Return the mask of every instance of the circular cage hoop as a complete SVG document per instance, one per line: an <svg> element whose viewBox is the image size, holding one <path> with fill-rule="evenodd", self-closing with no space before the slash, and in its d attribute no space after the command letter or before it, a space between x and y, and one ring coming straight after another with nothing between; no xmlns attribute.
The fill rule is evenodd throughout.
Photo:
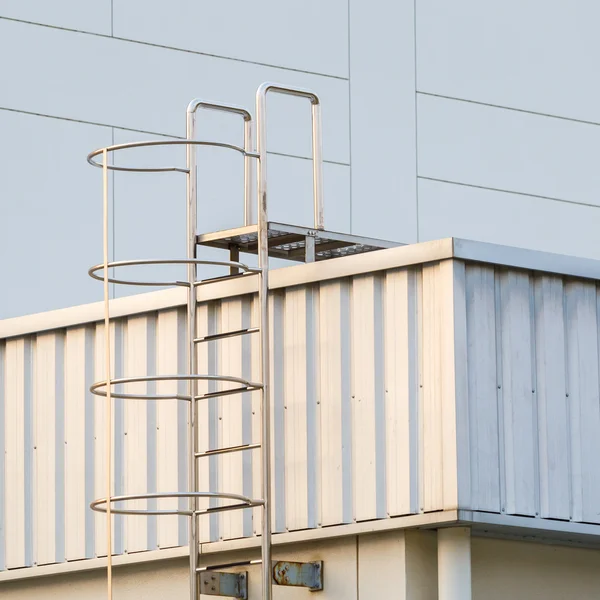
<svg viewBox="0 0 600 600"><path fill-rule="evenodd" d="M116 496L111 496L109 500L111 505L111 513L123 515L143 515L147 516L158 515L179 515L188 516L213 513L261 506L265 505L262 499L254 499L234 493L218 492L172 492L170 493L151 493ZM175 508L171 509L133 509L113 507L114 503L141 500L180 499L202 499L200 498L230 500L237 501L237 504L212 507L208 509L195 511ZM90 503L90 508L96 512L107 513L107 498L99 498Z"/></svg>
<svg viewBox="0 0 600 600"><path fill-rule="evenodd" d="M95 167L104 168L103 164L93 159L105 152L110 153L126 149L143 147L166 146L205 146L223 148L236 151L247 157L259 158L258 154L254 152L250 152L239 146L222 142L218 142L201 140L189 140L156 140L137 142L132 142L104 147L93 151L87 157L88 163ZM120 167L112 165L107 165L107 170L134 172L176 172L189 173L188 169L180 167L160 167L148 168Z"/></svg>
<svg viewBox="0 0 600 600"><path fill-rule="evenodd" d="M138 394L113 391L113 386L137 383L179 381L211 381L229 383L239 383L240 387L217 391L195 396L196 401L205 398L212 398L240 393L257 391L263 388L262 384L249 381L240 377L221 375L192 374L194 375L159 375L119 378L110 380L112 398L131 400L181 400L190 401L190 395L176 393L168 394ZM103 397L107 396L106 386L107 380L94 383L89 389L92 394Z"/></svg>
<svg viewBox="0 0 600 600"><path fill-rule="evenodd" d="M158 265L203 265L227 267L240 269L245 273L254 274L262 271L257 268L253 268L241 263L233 261L221 261L194 259L140 259L136 260L116 261L106 263L109 269L131 266ZM141 281L122 279L112 277L108 277L108 282L117 284L126 285L154 287L165 287L180 286L189 287L189 282L183 281ZM88 275L94 279L103 282L104 280L104 264L99 264L92 267L88 270ZM102 275L97 273L101 271Z"/></svg>

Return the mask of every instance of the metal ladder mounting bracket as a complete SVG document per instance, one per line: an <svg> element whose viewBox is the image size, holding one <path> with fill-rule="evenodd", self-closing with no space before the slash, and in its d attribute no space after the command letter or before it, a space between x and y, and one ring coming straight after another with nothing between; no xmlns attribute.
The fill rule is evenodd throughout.
<svg viewBox="0 0 600 600"><path fill-rule="evenodd" d="M323 589L323 561L307 562L273 561L273 580L276 585L305 587L312 591L319 591Z"/></svg>
<svg viewBox="0 0 600 600"><path fill-rule="evenodd" d="M201 574L200 579L200 594L218 596L232 597L244 600L248 600L248 595L247 586L248 576L247 572L236 573L212 571L208 571Z"/></svg>

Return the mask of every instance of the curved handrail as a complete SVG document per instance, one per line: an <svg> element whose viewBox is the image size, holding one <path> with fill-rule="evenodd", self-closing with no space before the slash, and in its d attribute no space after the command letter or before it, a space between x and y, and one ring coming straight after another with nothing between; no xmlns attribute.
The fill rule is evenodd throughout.
<svg viewBox="0 0 600 600"><path fill-rule="evenodd" d="M258 158L258 153L251 152L250 148L243 148L230 143L199 140L186 139L184 140L154 140L138 142L131 142L109 146L95 150L87 155L87 162L93 166L99 168L103 168L103 164L92 160L97 156L105 152L110 153L121 150L142 147L165 146L205 146L216 147L234 150L240 153L246 157ZM108 170L116 171L139 172L174 172L189 173L188 168L172 167L137 168L131 167L120 167L112 165L106 165Z"/></svg>
<svg viewBox="0 0 600 600"><path fill-rule="evenodd" d="M191 516L195 514L204 514L262 506L265 502L260 499L254 499L238 494L222 492L160 492L156 493L135 494L116 496L110 496L111 514L132 515L176 515ZM185 499L200 498L234 500L240 504L219 506L199 511L175 509L158 509L154 510L142 509L112 508L112 505L117 502L124 502L138 500L169 499L172 498L181 498ZM97 512L106 513L107 498L94 499L90 504L90 508Z"/></svg>
<svg viewBox="0 0 600 600"><path fill-rule="evenodd" d="M134 260L116 261L107 263L108 268L116 268L128 266L155 265L183 264L188 265L206 265L230 267L240 269L246 273L259 273L260 269L250 267L242 263L234 261L221 261L194 259L138 259ZM108 277L107 281L116 284L155 287L178 286L189 287L189 281L137 281ZM104 270L104 264L99 264L92 267L88 270L88 275L94 279L100 281L104 281L104 276L97 275L96 272Z"/></svg>
<svg viewBox="0 0 600 600"><path fill-rule="evenodd" d="M111 379L109 383L111 389L110 394L111 398L116 398L128 400L184 400L188 402L192 399L190 395L176 393L166 394L128 393L114 391L113 386L135 383L178 381L211 381L229 383L239 383L240 387L206 393L195 397L195 399L212 398L222 396L255 391L262 389L264 385L239 377L224 375L192 374L184 375L162 375L136 376ZM93 395L107 397L107 380L94 382L90 387L90 391Z"/></svg>

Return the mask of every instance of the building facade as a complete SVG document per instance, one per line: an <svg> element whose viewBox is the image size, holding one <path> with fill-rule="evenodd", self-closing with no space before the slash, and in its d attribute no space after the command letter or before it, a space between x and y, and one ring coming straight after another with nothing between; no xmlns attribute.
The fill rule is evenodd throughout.
<svg viewBox="0 0 600 600"><path fill-rule="evenodd" d="M313 89L323 101L325 228L399 242L400 247L272 271L269 292L271 334L273 550L276 559L325 562L322 598L428 600L596 598L600 587L600 357L600 256L596 247L595 148L599 117L593 76L598 9L590 1L574 8L535 0L486 7L472 0L391 2L207 3L106 0L87 5L66 0L54 4L6 2L0 8L0 43L5 57L0 102L1 273L8 290L0 308L0 589L5 598L105 598L106 518L89 510L90 501L105 494L104 408L88 389L105 375L101 288L85 272L102 258L101 176L84 161L90 149L131 141L184 139L186 106L193 97L241 105L253 111L255 87L265 80ZM116 400L114 406L113 451L114 494L188 489L187 409L176 402ZM111 260L185 256L185 182L174 173L135 176L117 171L109 180ZM186 360L186 310L181 288L137 295L112 287L112 376L163 376L181 369ZM183 516L116 517L112 531L116 598L187 597L188 525ZM269 210L271 219L308 227L312 222L309 112L294 98L269 99ZM198 231L207 232L241 225L243 176L240 158L199 149ZM197 291L198 328L204 337L257 324L257 283L243 278L204 284ZM200 451L252 443L261 427L256 391L204 402L199 410ZM257 559L260 542L259 509L208 515L200 530L200 564ZM209 340L197 354L200 372L225 371L258 380L260 372L254 338ZM198 478L205 488L258 496L259 462L237 455L211 456ZM186 158L182 146L115 155L115 166L178 164ZM228 117L203 115L198 122L200 137L239 145L242 129ZM250 600L261 597L257 565L247 569ZM275 588L275 598L312 596L312 591ZM177 508L178 500L161 499L135 506ZM160 381L153 392L176 393L177 383ZM150 393L150 383L129 383L126 392Z"/></svg>

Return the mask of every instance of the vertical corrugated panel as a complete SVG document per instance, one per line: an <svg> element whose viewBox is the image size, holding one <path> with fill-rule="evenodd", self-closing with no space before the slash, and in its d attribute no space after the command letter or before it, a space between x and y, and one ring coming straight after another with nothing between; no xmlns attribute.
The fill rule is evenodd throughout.
<svg viewBox="0 0 600 600"><path fill-rule="evenodd" d="M467 399L468 391L467 360L467 338L465 284L465 266L461 261L448 260L440 263L439 275L440 279L441 325L440 332L441 362L440 366L442 423L442 499L443 503L440 508L449 509L458 506L459 499L466 504L470 504L470 471L467 467L469 463L469 436Z"/></svg>
<svg viewBox="0 0 600 600"><path fill-rule="evenodd" d="M85 436L86 360L86 329L82 328L67 329L65 347L65 371L66 375L65 396L65 462L66 538L65 551L67 560L78 560L86 557L85 527L87 511L85 489L86 475Z"/></svg>
<svg viewBox="0 0 600 600"><path fill-rule="evenodd" d="M469 419L470 433L471 495L472 507L479 510L494 512L500 512L500 472L497 385L496 356L496 317L495 294L495 274L493 268L475 265L469 265L466 271L466 293Z"/></svg>
<svg viewBox="0 0 600 600"><path fill-rule="evenodd" d="M95 342L94 337L95 331L94 327L86 326L85 331L85 376L84 399L85 421L85 529L86 558L93 558L95 554L95 519L94 514L89 507L94 498L95 477L94 418L94 397L89 390L94 381L95 358L94 351Z"/></svg>
<svg viewBox="0 0 600 600"><path fill-rule="evenodd" d="M6 344L0 340L0 571L6 570L6 498L5 475L5 442L6 440L5 431L5 354Z"/></svg>
<svg viewBox="0 0 600 600"><path fill-rule="evenodd" d="M51 333L37 336L36 343L36 359L34 380L34 523L36 534L34 555L37 565L54 563L56 548L55 540L56 534L55 486L56 462L56 424L55 420L56 404L56 388L55 384L56 368L56 335Z"/></svg>
<svg viewBox="0 0 600 600"><path fill-rule="evenodd" d="M430 511L456 507L458 502L459 484L457 473L459 460L468 466L468 429L464 422L468 421L466 408L467 384L466 366L467 358L466 323L464 288L464 265L453 261L444 261L440 263L423 266L422 293L421 297L422 311L420 326L422 330L421 383L422 387L421 414L422 419L420 448L422 452L420 467L423 481L421 488L423 511ZM461 494L468 493L470 474L468 470L461 475Z"/></svg>
<svg viewBox="0 0 600 600"><path fill-rule="evenodd" d="M106 497L106 463L105 459L106 451L105 436L106 421L105 417L106 411L106 399L93 395L94 415L94 436L95 458L94 489L94 495L96 499ZM104 324L97 324L95 328L95 346L94 381L101 381L105 379L106 375L104 354L105 350ZM106 518L104 514L94 512L95 528L95 556L106 556L107 552L106 543Z"/></svg>
<svg viewBox="0 0 600 600"><path fill-rule="evenodd" d="M318 356L320 323L319 304L319 287L311 284L308 289L307 324L307 433L307 526L314 529L321 521L321 496L318 489L318 481L320 481L321 432L320 425L321 421L320 372Z"/></svg>
<svg viewBox="0 0 600 600"><path fill-rule="evenodd" d="M197 418L198 452L204 452L217 447L218 423L218 398L198 400L197 407ZM218 457L214 456L197 460L198 484L198 491L218 491ZM198 374L217 374L217 342L206 342L197 345ZM202 337L216 333L216 318L217 308L214 303L199 305L197 311L197 328L198 336ZM199 518L199 537L202 542L218 540L218 515L211 515ZM197 387L199 395L216 390L215 382L200 381ZM201 499L198 503L199 509L204 509L215 504Z"/></svg>
<svg viewBox="0 0 600 600"><path fill-rule="evenodd" d="M222 447L240 446L243 442L243 414L242 410L243 400L242 393L223 397L220 401L222 406L221 435L220 439ZM244 490L243 467L243 453L238 452L222 455L218 460L222 491L229 493L243 494ZM221 340L219 351L219 362L220 374L241 377L243 369L242 347L243 335ZM242 328L242 298L237 298L222 300L221 307L220 332L234 331ZM223 539L235 539L243 536L243 511L236 510L222 513L221 520L221 534ZM239 388L239 384L222 384L222 389ZM202 459L204 463L208 459Z"/></svg>
<svg viewBox="0 0 600 600"><path fill-rule="evenodd" d="M285 471L286 528L290 530L307 529L308 498L307 489L307 385L307 363L312 357L307 356L307 326L309 306L309 294L306 286L286 289L283 331L284 346L283 351L285 380L284 378Z"/></svg>
<svg viewBox="0 0 600 600"><path fill-rule="evenodd" d="M175 492L179 491L178 478L178 404L184 404L187 408L187 403L176 400L160 400L157 406L157 491L164 493ZM177 339L178 330L177 326L178 310L159 312L157 322L157 374L164 375L173 375L178 373L178 358L176 350L178 346ZM178 516L159 516L158 521L158 548L164 548L173 547L179 545L178 532ZM157 382L157 394L177 394L178 385L176 381ZM158 510L176 509L178 505L178 500L165 498L158 501Z"/></svg>
<svg viewBox="0 0 600 600"><path fill-rule="evenodd" d="M94 498L106 498L106 492L106 398L99 396L93 396L94 420L94 455L95 459L94 482ZM112 495L122 495L124 490L123 481L123 416L123 400L113 399L111 432L112 436L111 472L112 476ZM111 324L111 376L112 380L123 376L123 321L116 321ZM94 381L102 381L106 380L105 359L105 330L103 324L98 324L96 328L94 350ZM106 516L102 513L95 513L94 521L95 549L97 556L106 556ZM112 521L112 554L119 554L123 552L123 516L113 514ZM123 391L123 386L113 386L114 391Z"/></svg>
<svg viewBox="0 0 600 600"><path fill-rule="evenodd" d="M385 325L384 316L383 291L384 279L379 273L374 279L373 300L374 319L373 352L374 392L375 426L375 456L376 478L376 509L378 518L384 518L387 513L387 459L386 450L387 446L386 429L385 367L384 338Z"/></svg>
<svg viewBox="0 0 600 600"><path fill-rule="evenodd" d="M422 292L422 380L421 445L422 449L421 470L423 482L422 487L422 507L424 511L439 510L443 501L442 492L443 474L442 419L441 339L442 313L440 304L443 291L439 275L440 269L439 263L423 267Z"/></svg>
<svg viewBox="0 0 600 600"><path fill-rule="evenodd" d="M250 432L245 434L248 440L262 444L262 392L255 392L251 394L250 405ZM244 351L249 350L251 358L249 366L252 380L258 382L262 382L262 374L260 360L260 332L244 341L249 345L244 347ZM251 495L255 498L263 498L262 479L262 456L263 448L250 453L251 466ZM252 524L250 534L260 535L262 522L262 507L257 507L251 511ZM248 307L250 322L253 326L259 323L260 316L259 311L258 295L253 295ZM273 470L273 462L270 466ZM271 389L271 399L273 393Z"/></svg>
<svg viewBox="0 0 600 600"><path fill-rule="evenodd" d="M114 444L112 456L113 464L113 495L117 496L125 494L125 407L126 399L114 399L112 412L114 421L112 429ZM110 359L115 361L111 379L118 379L124 377L124 353L127 342L127 329L125 320L116 320L114 324L114 344ZM114 515L113 520L114 533L113 538L113 552L120 555L126 551L125 540L125 517L121 515ZM124 392L124 385L115 385L114 390L119 393ZM115 503L115 508L124 508L123 503Z"/></svg>
<svg viewBox="0 0 600 600"><path fill-rule="evenodd" d="M354 506L356 521L385 517L385 457L382 452L385 447L385 417L383 367L383 324L381 319L382 311L382 278L378 276L358 276L353 279L351 310L352 343L351 360L353 416Z"/></svg>
<svg viewBox="0 0 600 600"><path fill-rule="evenodd" d="M147 470L148 459L147 452L147 413L148 405L146 400L126 400L124 404L125 408L125 445L124 449L125 465L125 495L145 493L148 491ZM146 315L139 317L130 317L127 321L127 331L124 358L124 377L147 376L148 327ZM146 517L129 516L125 517L125 547L128 553L140 552L147 549L147 533L148 521ZM147 384L143 382L125 384L125 394L147 394ZM147 500L127 501L127 508L137 510L147 510Z"/></svg>
<svg viewBox="0 0 600 600"><path fill-rule="evenodd" d="M33 466L34 438L33 399L33 380L35 369L35 361L31 338L27 337L24 341L24 443L23 451L24 457L24 527L25 549L25 564L31 567L34 563L33 552L34 554L33 541L34 536L33 525L34 479Z"/></svg>
<svg viewBox="0 0 600 600"><path fill-rule="evenodd" d="M533 320L530 297L530 279L528 274L514 271L502 272L500 279L500 317L499 321L500 331L496 334L501 336L502 392L504 435L506 502L506 513L533 516L536 512L536 481L537 475L536 460L537 432L532 369L532 340L531 325Z"/></svg>
<svg viewBox="0 0 600 600"><path fill-rule="evenodd" d="M189 478L188 467L190 458L189 453L188 427L189 417L189 402L179 401L177 407L177 450L178 454L177 467L179 492L187 491ZM187 315L185 309L177 309L177 373L181 374L188 372L188 351L186 342L187 338ZM188 543L189 531L189 518L181 514L178 518L178 530L179 544L184 545ZM178 388L179 394L184 395L188 393L188 385L186 381L179 381ZM180 498L179 503L180 510L186 510L189 504L185 498Z"/></svg>
<svg viewBox="0 0 600 600"><path fill-rule="evenodd" d="M5 437L6 441L5 460L5 487L6 495L5 499L6 521L6 568L18 568L26 566L25 551L25 485L24 442L25 368L25 339L20 339L6 341L5 380Z"/></svg>
<svg viewBox="0 0 600 600"><path fill-rule="evenodd" d="M65 424L65 331L55 332L55 352L54 356L55 370L54 392L55 406L54 422L55 426L55 558L56 562L65 562L65 556ZM88 404L85 410L93 410L93 404Z"/></svg>
<svg viewBox="0 0 600 600"><path fill-rule="evenodd" d="M260 489L254 492L253 473L253 466L256 462L260 463L260 450L243 452L242 459L243 480L242 484L243 494L249 497L259 498L263 495ZM255 379L252 362L261 363L257 353L252 354L252 338L259 340L259 334L244 335L241 341L242 363L242 376L249 381L261 382L260 373ZM253 429L253 396L258 394L244 393L242 397L242 440L244 444L254 444ZM241 312L241 323L243 328L252 328L257 321L253 321L252 308L252 296L247 296L242 299ZM251 536L253 532L253 509L243 510L243 536Z"/></svg>
<svg viewBox="0 0 600 600"><path fill-rule="evenodd" d="M222 432L221 428L222 414L222 397L216 397L198 401L208 406L208 449L216 449L222 446ZM219 455L206 459L203 464L197 466L205 469L208 462L209 474L209 490L216 492L222 489L221 474L219 470ZM207 367L203 372L213 376L221 373L221 366L219 362L219 341L207 343L208 356ZM208 335L218 333L218 324L220 320L221 302L214 302L209 304L207 314L208 318L207 329ZM222 539L219 514L212 514L201 519L210 523L210 541ZM207 385L207 392L213 392L221 389L222 384L208 380ZM209 499L209 507L215 507L221 505L223 501L216 499Z"/></svg>
<svg viewBox="0 0 600 600"><path fill-rule="evenodd" d="M542 517L568 520L570 516L570 446L568 401L566 394L565 330L562 279L558 277L542 276L535 279L535 301L536 365L539 441L540 513Z"/></svg>
<svg viewBox="0 0 600 600"><path fill-rule="evenodd" d="M94 484L94 495L97 499L106 497L106 401L104 397L93 395L94 421L94 445L95 461ZM95 329L94 376L94 381L102 381L106 379L105 358L105 331L104 324L98 324ZM106 517L103 513L94 512L95 530L95 556L106 556L107 552L106 527ZM114 378L114 352L111 352L111 377ZM111 339L114 344L114 323L111 327ZM114 432L114 411L112 428ZM114 462L114 447L113 449L113 464ZM113 520L113 535L114 533L114 518Z"/></svg>
<svg viewBox="0 0 600 600"><path fill-rule="evenodd" d="M600 523L600 463L597 459L600 455L600 405L598 398L600 388L598 334L600 306L595 283L570 282L565 285L566 297L568 391L568 405L570 414L571 438L571 485L572 519L581 522Z"/></svg>
<svg viewBox="0 0 600 600"><path fill-rule="evenodd" d="M147 476L147 493L157 493L157 400L148 400L147 405L147 431L146 436ZM157 361L157 315L153 313L147 316L147 326L146 337L147 341L146 364L146 372L149 376L156 375ZM152 550L158 548L157 527L157 515L148 515L147 520L147 549ZM147 385L148 394L154 396L157 392L157 381L150 381ZM157 511L158 499L151 499L147 502L149 511Z"/></svg>
<svg viewBox="0 0 600 600"><path fill-rule="evenodd" d="M385 316L385 369L386 415L387 510L389 515L394 516L414 513L418 512L418 390L417 287L416 279L417 275L414 270L395 270L386 273L384 310Z"/></svg>
<svg viewBox="0 0 600 600"><path fill-rule="evenodd" d="M321 522L323 526L352 522L352 498L351 429L352 425L349 387L350 375L349 351L350 347L349 290L348 282L343 280L322 283L320 287L319 302L320 328L320 346L319 350L320 364L321 434Z"/></svg>
<svg viewBox="0 0 600 600"><path fill-rule="evenodd" d="M271 380L270 384L271 420L272 439L271 444L271 468L272 474L271 485L273 532L281 532L286 530L285 473L286 458L284 400L284 384L286 375L284 371L284 322L285 296L281 291L271 292L269 300L270 307L270 338Z"/></svg>

